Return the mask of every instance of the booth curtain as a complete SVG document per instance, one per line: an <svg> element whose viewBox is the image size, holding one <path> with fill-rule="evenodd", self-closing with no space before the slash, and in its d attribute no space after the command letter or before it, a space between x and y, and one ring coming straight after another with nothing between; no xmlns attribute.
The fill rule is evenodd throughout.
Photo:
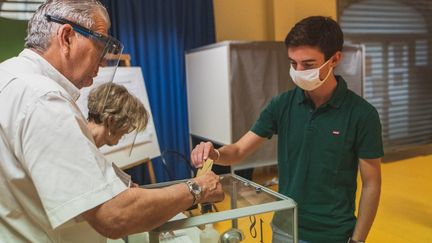
<svg viewBox="0 0 432 243"><path fill-rule="evenodd" d="M110 34L119 39L125 46L124 53L131 55L131 62L133 66L138 66L142 68L154 122L161 151L172 150L185 154L188 159L190 154L185 66L185 51L215 42L215 32L212 0L102 0L102 3L106 6L110 16L111 24ZM190 174L185 164L177 161L170 161L168 165L175 174L175 179L188 178ZM146 182L144 166L139 166L128 171L135 182L142 184ZM160 158L153 159L153 164L158 182L168 180L168 176L161 164Z"/></svg>

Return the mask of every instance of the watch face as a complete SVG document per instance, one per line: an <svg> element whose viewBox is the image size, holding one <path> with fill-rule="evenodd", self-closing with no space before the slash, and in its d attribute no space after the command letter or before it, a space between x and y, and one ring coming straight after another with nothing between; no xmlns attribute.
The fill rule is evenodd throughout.
<svg viewBox="0 0 432 243"><path fill-rule="evenodd" d="M196 195L197 194L201 193L201 189L199 185L197 183L193 183L192 186L193 191Z"/></svg>

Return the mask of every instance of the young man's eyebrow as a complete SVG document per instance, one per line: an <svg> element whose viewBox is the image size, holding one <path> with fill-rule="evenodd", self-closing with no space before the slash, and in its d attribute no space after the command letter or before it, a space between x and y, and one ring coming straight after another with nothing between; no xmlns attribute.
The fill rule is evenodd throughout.
<svg viewBox="0 0 432 243"><path fill-rule="evenodd" d="M314 59L308 59L300 61L303 63L315 62L318 60Z"/></svg>
<svg viewBox="0 0 432 243"><path fill-rule="evenodd" d="M314 59L305 59L307 60L303 60L299 61L302 63L315 62L318 60ZM291 61L296 62L294 59L290 58L288 59Z"/></svg>

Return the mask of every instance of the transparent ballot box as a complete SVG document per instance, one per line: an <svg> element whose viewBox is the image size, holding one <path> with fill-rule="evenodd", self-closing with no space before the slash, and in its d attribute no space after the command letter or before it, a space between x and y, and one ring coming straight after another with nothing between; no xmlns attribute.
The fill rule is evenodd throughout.
<svg viewBox="0 0 432 243"><path fill-rule="evenodd" d="M232 243L237 242L249 242L270 243L274 237L282 240L279 242L297 242L297 207L295 202L291 199L283 195L243 178L233 174L228 174L221 176L221 185L225 193L225 198L222 202L211 204L200 204L178 215L164 224L148 233L148 236L144 242L156 243L161 242L191 242L195 243L202 242L228 242ZM178 183L182 183L183 181L154 184L149 187L153 188L162 187Z"/></svg>

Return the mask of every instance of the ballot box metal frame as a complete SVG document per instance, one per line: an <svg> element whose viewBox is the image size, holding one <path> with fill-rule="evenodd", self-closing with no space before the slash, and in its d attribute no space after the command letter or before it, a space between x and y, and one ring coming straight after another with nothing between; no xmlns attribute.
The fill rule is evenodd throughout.
<svg viewBox="0 0 432 243"><path fill-rule="evenodd" d="M209 213L175 220L169 221L149 232L149 243L159 243L159 235L164 232L168 232L207 224L231 220L235 228L238 218L285 210L292 210L293 240L294 243L298 243L297 203L292 199L256 183L243 178L234 174L226 174L221 176L221 180L232 180L233 184L234 186L236 181L238 185L250 187L260 193L266 193L278 199L276 201L260 204L236 208L237 192L236 186L227 187L222 183L224 192L229 193L231 202L231 209L223 211ZM185 180L181 180L166 182L143 186L143 188L160 188L180 183L186 182L186 178Z"/></svg>

